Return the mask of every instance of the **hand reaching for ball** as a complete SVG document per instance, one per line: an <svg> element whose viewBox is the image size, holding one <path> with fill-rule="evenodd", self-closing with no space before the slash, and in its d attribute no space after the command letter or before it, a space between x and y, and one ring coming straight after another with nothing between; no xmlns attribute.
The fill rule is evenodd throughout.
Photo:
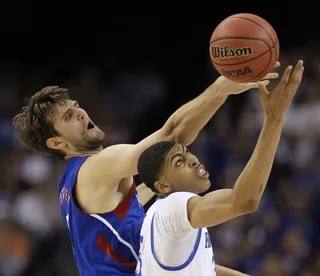
<svg viewBox="0 0 320 276"><path fill-rule="evenodd" d="M262 82L258 82L260 93L261 102L265 112L265 116L271 117L276 120L283 120L286 113L291 104L293 98L301 82L303 74L304 68L302 59L296 65L294 69L291 65L286 68L281 79L276 87L270 92L267 90L266 85Z"/></svg>
<svg viewBox="0 0 320 276"><path fill-rule="evenodd" d="M223 76L220 76L216 81L216 83L219 87L221 93L226 95L239 94L244 92L250 89L256 88L260 87L259 86L258 82L254 82L244 83L234 82L228 79ZM279 73L268 73L261 81L262 85L266 86L268 85L270 81L268 80L276 79L279 77ZM275 68L280 66L280 63L277 61L274 67L276 67Z"/></svg>

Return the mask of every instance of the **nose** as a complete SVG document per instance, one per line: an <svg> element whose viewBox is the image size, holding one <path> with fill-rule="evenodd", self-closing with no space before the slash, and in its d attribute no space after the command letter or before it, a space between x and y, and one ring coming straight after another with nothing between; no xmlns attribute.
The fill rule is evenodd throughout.
<svg viewBox="0 0 320 276"><path fill-rule="evenodd" d="M190 158L189 162L188 162L190 167L192 167L193 168L198 166L199 164L199 160L198 162L197 158Z"/></svg>
<svg viewBox="0 0 320 276"><path fill-rule="evenodd" d="M77 109L78 113L78 118L80 121L84 120L86 113L83 109L79 108Z"/></svg>

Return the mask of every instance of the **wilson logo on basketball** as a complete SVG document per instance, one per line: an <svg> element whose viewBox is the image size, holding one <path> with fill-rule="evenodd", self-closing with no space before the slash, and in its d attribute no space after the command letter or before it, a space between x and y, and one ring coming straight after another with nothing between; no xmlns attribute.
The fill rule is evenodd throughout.
<svg viewBox="0 0 320 276"><path fill-rule="evenodd" d="M229 45L226 45L222 47L215 46L211 47L211 53L213 58L217 58L221 59L237 57L252 55L253 53L253 51L251 47L236 48L236 49L231 48Z"/></svg>

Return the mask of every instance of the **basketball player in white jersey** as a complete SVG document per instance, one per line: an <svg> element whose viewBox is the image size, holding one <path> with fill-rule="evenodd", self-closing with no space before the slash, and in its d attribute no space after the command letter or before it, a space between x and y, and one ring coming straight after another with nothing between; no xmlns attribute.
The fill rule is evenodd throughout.
<svg viewBox="0 0 320 276"><path fill-rule="evenodd" d="M136 271L136 275L143 276L164 276L168 275L183 276L226 276L247 275L237 271L216 265L208 232L206 227L217 225L242 215L254 212L258 206L266 186L280 138L286 112L301 81L304 69L303 62L299 61L291 75L292 65L286 69L277 87L270 94L261 82L259 86L261 101L265 114L263 127L256 146L250 160L236 182L233 189L222 189L211 192L202 197L197 195L207 190L210 186L209 174L195 156L189 152L185 146L172 142L162 142L154 144L143 152L138 161L138 171L143 182L158 194L158 199L148 210L141 229L139 262Z"/></svg>

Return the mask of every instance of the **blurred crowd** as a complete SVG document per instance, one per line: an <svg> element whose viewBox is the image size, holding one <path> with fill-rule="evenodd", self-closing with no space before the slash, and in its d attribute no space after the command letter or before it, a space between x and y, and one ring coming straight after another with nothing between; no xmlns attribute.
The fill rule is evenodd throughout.
<svg viewBox="0 0 320 276"><path fill-rule="evenodd" d="M320 116L320 57L313 47L306 47L299 57L305 60L305 76L286 118L282 137L267 189L257 212L233 220L210 230L217 263L254 275L265 276L320 276L320 207L318 203L320 199L320 156L319 152ZM16 67L12 65L0 74L0 93L1 97L0 108L0 276L32 275L37 276L69 276L78 275L72 259L71 248L67 231L61 220L58 199L57 184L66 163L27 150L22 146L12 125L12 118L21 107L24 98L32 94L50 83L45 70L32 71L27 80L18 78ZM135 142L145 134L147 125L152 121L150 110L154 109L160 111L171 104L167 101L167 93L175 93L165 77L150 66L143 67L137 72L120 70L111 81L103 82L98 66L85 66L75 75L58 83L62 86L71 87L71 93L88 112L90 116L107 134L105 146L115 143ZM231 97L202 131L192 148L206 166L212 178L212 189L232 187L253 151L263 120L258 91L253 90L241 95ZM294 50L281 53L281 73L286 65L294 63L298 60ZM218 76L208 62L208 73L212 81Z"/></svg>

